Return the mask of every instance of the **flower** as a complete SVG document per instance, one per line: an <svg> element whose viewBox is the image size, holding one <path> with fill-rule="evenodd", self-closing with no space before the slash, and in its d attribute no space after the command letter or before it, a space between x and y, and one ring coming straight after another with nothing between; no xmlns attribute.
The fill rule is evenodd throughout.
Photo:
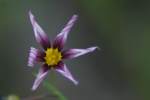
<svg viewBox="0 0 150 100"><path fill-rule="evenodd" d="M32 90L36 90L37 88L46 76L47 75L49 70L54 70L56 71L73 82L76 86L78 83L77 79L76 81L75 79L70 72L67 67L63 62L63 60L68 59L76 58L77 57L86 54L90 52L92 52L98 48L97 46L84 49L72 49L64 50L63 48L66 42L68 34L70 31L72 27L77 19L78 16L77 15L73 15L67 24L62 31L58 34L54 40L55 41L50 42L48 38L48 37L43 30L39 25L35 19L34 15L29 10L29 15L30 19L33 29L36 41L43 47L43 50L39 50L33 47L30 48L29 56L28 61L28 66L29 66L33 67L36 62L42 62L42 64L43 64L38 73L35 80L33 85Z"/></svg>

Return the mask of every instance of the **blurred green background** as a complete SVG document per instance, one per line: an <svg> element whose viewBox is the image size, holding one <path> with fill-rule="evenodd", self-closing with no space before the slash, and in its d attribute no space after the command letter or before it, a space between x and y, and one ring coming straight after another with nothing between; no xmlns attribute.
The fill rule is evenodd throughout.
<svg viewBox="0 0 150 100"><path fill-rule="evenodd" d="M62 76L54 72L50 72L46 80L54 83L64 94L69 100L150 100L150 53L149 54L150 48L150 0L0 0L0 68L0 95L5 96L13 93L23 97L42 94L49 92L41 85L37 91L33 92L31 90L32 85L35 78L32 74L33 71L37 71L40 65L36 65L37 67L32 69L32 68L27 67L27 60L30 46L40 47L35 40L33 31L28 16L28 12L30 9L41 26L48 34L51 40L58 34L73 14L78 14L79 18L69 35L68 41L65 48L75 47L76 48L84 48L97 45L101 48L101 50L70 61L66 61L68 67L75 77L81 83L77 86L75 86L69 81ZM55 82L53 81L51 76L56 77Z"/></svg>

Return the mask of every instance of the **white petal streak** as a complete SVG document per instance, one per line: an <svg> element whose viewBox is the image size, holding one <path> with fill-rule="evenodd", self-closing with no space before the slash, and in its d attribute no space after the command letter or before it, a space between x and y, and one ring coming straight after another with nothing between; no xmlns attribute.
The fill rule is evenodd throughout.
<svg viewBox="0 0 150 100"><path fill-rule="evenodd" d="M60 69L56 69L56 71L60 73L62 75L70 80L76 85L78 84L78 81L76 81L68 69L65 64L62 64L61 68Z"/></svg>
<svg viewBox="0 0 150 100"><path fill-rule="evenodd" d="M95 51L95 50L99 48L96 46L94 47L92 47L84 49L70 49L66 51L63 52L64 56L64 59L70 59L75 58L88 53Z"/></svg>
<svg viewBox="0 0 150 100"><path fill-rule="evenodd" d="M48 70L46 71L45 72L43 68L42 67L39 71L39 73L37 75L32 88L33 91L37 89L40 84L44 79L48 73Z"/></svg>
<svg viewBox="0 0 150 100"><path fill-rule="evenodd" d="M33 67L35 62L37 61L38 51L36 48L32 47L30 49L28 60L28 66Z"/></svg>

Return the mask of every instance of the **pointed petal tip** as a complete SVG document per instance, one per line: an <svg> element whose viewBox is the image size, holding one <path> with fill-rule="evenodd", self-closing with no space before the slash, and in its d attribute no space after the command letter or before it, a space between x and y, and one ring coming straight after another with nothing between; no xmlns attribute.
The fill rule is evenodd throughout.
<svg viewBox="0 0 150 100"><path fill-rule="evenodd" d="M28 13L29 15L32 14L31 10L29 10Z"/></svg>
<svg viewBox="0 0 150 100"><path fill-rule="evenodd" d="M97 46L97 50L101 50L101 48Z"/></svg>
<svg viewBox="0 0 150 100"><path fill-rule="evenodd" d="M35 49L35 48L31 46L30 49L30 50L34 50L33 51L38 49Z"/></svg>
<svg viewBox="0 0 150 100"><path fill-rule="evenodd" d="M79 15L75 14L71 17L76 18L78 18L78 16Z"/></svg>
<svg viewBox="0 0 150 100"><path fill-rule="evenodd" d="M34 87L32 87L31 90L34 91L37 89Z"/></svg>
<svg viewBox="0 0 150 100"><path fill-rule="evenodd" d="M78 81L74 80L73 82L76 86L80 83Z"/></svg>
<svg viewBox="0 0 150 100"><path fill-rule="evenodd" d="M96 50L100 50L101 49L97 46L95 46L87 48L87 49L88 52L86 53L91 52L92 52Z"/></svg>
<svg viewBox="0 0 150 100"><path fill-rule="evenodd" d="M30 10L28 11L29 15L31 13L32 15L32 11Z"/></svg>
<svg viewBox="0 0 150 100"><path fill-rule="evenodd" d="M29 67L33 67L34 65L30 63L28 63L27 66Z"/></svg>
<svg viewBox="0 0 150 100"><path fill-rule="evenodd" d="M32 18L33 20L34 16L31 11L30 9L28 13L31 20Z"/></svg>
<svg viewBox="0 0 150 100"><path fill-rule="evenodd" d="M33 91L35 91L38 87L38 85L34 84L31 89Z"/></svg>
<svg viewBox="0 0 150 100"><path fill-rule="evenodd" d="M74 14L71 19L70 22L76 23L74 22L78 19L78 15Z"/></svg>
<svg viewBox="0 0 150 100"><path fill-rule="evenodd" d="M101 48L97 46L93 46L95 47L91 47L91 50L94 50L92 51L97 50L101 50Z"/></svg>

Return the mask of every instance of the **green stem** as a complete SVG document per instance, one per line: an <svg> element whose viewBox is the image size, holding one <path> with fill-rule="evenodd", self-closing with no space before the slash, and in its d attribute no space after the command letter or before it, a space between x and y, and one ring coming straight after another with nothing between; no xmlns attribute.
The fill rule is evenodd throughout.
<svg viewBox="0 0 150 100"><path fill-rule="evenodd" d="M53 92L53 94L57 96L59 100L67 100L67 99L58 89L48 82L44 81L43 84L43 86L47 88L49 91Z"/></svg>

